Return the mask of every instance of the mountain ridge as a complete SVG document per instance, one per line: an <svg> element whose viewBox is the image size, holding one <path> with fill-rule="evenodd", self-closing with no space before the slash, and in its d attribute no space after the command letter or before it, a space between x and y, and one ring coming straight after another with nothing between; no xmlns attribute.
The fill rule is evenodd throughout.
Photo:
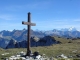
<svg viewBox="0 0 80 60"><path fill-rule="evenodd" d="M31 37L37 36L36 37L38 37L38 38L44 38L45 36L58 36L58 37L70 38L70 39L73 39L73 38L80 38L80 32L76 28L73 28L73 27L68 29L63 29L63 30L57 30L58 29L48 30L48 31L39 31L38 29L37 31L31 30ZM13 40L16 40L18 42L24 41L27 40L27 29L23 29L23 30L16 30L15 28L13 31L3 30L3 31L0 31L0 43L2 43L0 44L0 47L2 47L5 48L8 43L10 42L10 40L14 39ZM46 38L47 38L47 37ZM46 39L47 40L47 39ZM7 43L6 43L7 42ZM4 46L3 46L4 45Z"/></svg>
<svg viewBox="0 0 80 60"><path fill-rule="evenodd" d="M33 47L37 46L35 47L40 46L51 46L53 44L59 44L59 41L57 41L53 38L50 36L46 36L42 38L41 38L37 41L33 38L35 37L31 37L30 42L31 40L31 45L30 43L31 47ZM7 46L6 45L6 49L11 48L27 48L27 40L24 40L20 42L15 41L17 40L11 39Z"/></svg>
<svg viewBox="0 0 80 60"><path fill-rule="evenodd" d="M32 30L31 31L31 37L37 36L38 37L42 37L50 35L51 36L56 36L54 35L59 36L68 38L75 38L80 37L80 31L79 31L74 27L70 27L72 28L66 28L59 30L55 29L46 31ZM27 39L26 35L27 37L27 29L24 28L23 30L19 30L13 29L15 30L11 31L6 30L0 31L0 37L4 37L8 36L15 39L15 40L20 41ZM69 37L69 36L70 36L71 37Z"/></svg>

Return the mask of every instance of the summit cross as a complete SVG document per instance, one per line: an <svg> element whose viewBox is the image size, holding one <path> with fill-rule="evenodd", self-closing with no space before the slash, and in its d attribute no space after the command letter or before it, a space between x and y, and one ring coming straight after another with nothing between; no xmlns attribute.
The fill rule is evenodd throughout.
<svg viewBox="0 0 80 60"><path fill-rule="evenodd" d="M22 21L22 24L27 25L28 29L27 38L27 56L30 56L31 51L30 50L30 35L31 31L30 33L31 27L32 26L36 26L36 24L35 23L31 23L31 13L29 11L28 16L28 22L26 22Z"/></svg>

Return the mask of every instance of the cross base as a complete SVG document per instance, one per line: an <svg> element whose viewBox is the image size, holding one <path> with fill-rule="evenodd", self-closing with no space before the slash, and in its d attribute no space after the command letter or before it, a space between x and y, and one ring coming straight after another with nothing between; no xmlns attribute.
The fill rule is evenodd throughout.
<svg viewBox="0 0 80 60"><path fill-rule="evenodd" d="M26 56L30 56L31 55L31 51L29 50L28 49Z"/></svg>

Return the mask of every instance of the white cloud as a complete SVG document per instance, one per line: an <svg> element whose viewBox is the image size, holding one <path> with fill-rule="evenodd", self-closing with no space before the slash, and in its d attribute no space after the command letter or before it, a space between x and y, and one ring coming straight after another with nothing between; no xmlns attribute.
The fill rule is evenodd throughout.
<svg viewBox="0 0 80 60"><path fill-rule="evenodd" d="M18 29L22 29L27 26L24 26L20 23L15 23L17 22L13 23L14 22L9 23L3 22L5 23L0 23L0 27L1 25L0 30L9 30Z"/></svg>
<svg viewBox="0 0 80 60"><path fill-rule="evenodd" d="M80 19L76 19L72 21L79 22L80 22Z"/></svg>
<svg viewBox="0 0 80 60"><path fill-rule="evenodd" d="M39 20L33 20L35 24L36 22L36 24L35 28L36 26L38 30L38 28L41 29L46 29L44 30L50 29L48 30L53 29L58 28L56 29L67 28L74 27L78 29L80 28L80 26L79 28L80 23L75 22L71 19L66 19L60 20L48 19L47 20L39 21L41 20L37 21Z"/></svg>
<svg viewBox="0 0 80 60"><path fill-rule="evenodd" d="M17 16L16 16L9 14L3 14L1 15L0 13L0 20L17 20L18 19Z"/></svg>

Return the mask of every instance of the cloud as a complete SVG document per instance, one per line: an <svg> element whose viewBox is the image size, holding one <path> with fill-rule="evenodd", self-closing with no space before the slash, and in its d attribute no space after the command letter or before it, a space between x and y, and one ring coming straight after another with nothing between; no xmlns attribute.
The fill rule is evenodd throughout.
<svg viewBox="0 0 80 60"><path fill-rule="evenodd" d="M36 26L32 28L36 28L39 29L37 28L42 29L43 29L47 30L45 29L49 30L47 29L51 30L49 29L60 28L65 27L65 25L69 25L68 24L67 20L46 20L42 21L38 20L40 21L36 20L33 22L36 23ZM65 24L65 22L66 22L66 23Z"/></svg>
<svg viewBox="0 0 80 60"><path fill-rule="evenodd" d="M32 9L30 10L38 8L36 9L42 9L47 8L51 5L51 1L34 1L32 2L20 4L16 4L8 5L4 6L4 10L13 11L20 11L27 10Z"/></svg>
<svg viewBox="0 0 80 60"><path fill-rule="evenodd" d="M46 30L59 29L64 28L75 27L79 29L79 27L80 29L79 24L75 24L69 23L67 22L66 24L64 20L63 22L62 19L60 23L60 20L55 20L49 21L50 20L47 21L34 21L31 23L36 23L36 26L31 27L31 29L36 30L37 29L42 30ZM6 30L20 29L27 28L27 26L26 25L22 25L20 21L20 23L18 22L13 22L15 23L11 22L6 23L8 22L3 22L5 23L0 23L1 29Z"/></svg>
<svg viewBox="0 0 80 60"><path fill-rule="evenodd" d="M18 19L17 16L15 16L11 14L4 14L0 15L0 20L17 20Z"/></svg>
<svg viewBox="0 0 80 60"><path fill-rule="evenodd" d="M78 28L78 26L80 29L79 24L80 26L80 23L75 22L71 19L66 19L58 20L50 19L46 19L48 20L39 21L41 20L37 21L39 20L33 20L35 24L36 22L36 26L33 28L35 28L39 29L37 28L47 30L53 29L57 29L66 28L74 27Z"/></svg>
<svg viewBox="0 0 80 60"><path fill-rule="evenodd" d="M76 19L72 21L79 22L80 22L80 19Z"/></svg>
<svg viewBox="0 0 80 60"><path fill-rule="evenodd" d="M50 19L46 19L48 20L39 21L41 20L37 21L39 20L34 20L35 23L45 25L45 26L48 25L57 25L55 24L59 25L62 24L60 25L64 24L68 24L69 21L67 20L58 20Z"/></svg>
<svg viewBox="0 0 80 60"><path fill-rule="evenodd" d="M8 30L19 29L23 29L25 27L27 26L24 26L20 23L18 23L14 22L16 23L10 22L12 23L8 22L9 23L3 22L5 23L0 23L0 27L1 25L0 30Z"/></svg>

